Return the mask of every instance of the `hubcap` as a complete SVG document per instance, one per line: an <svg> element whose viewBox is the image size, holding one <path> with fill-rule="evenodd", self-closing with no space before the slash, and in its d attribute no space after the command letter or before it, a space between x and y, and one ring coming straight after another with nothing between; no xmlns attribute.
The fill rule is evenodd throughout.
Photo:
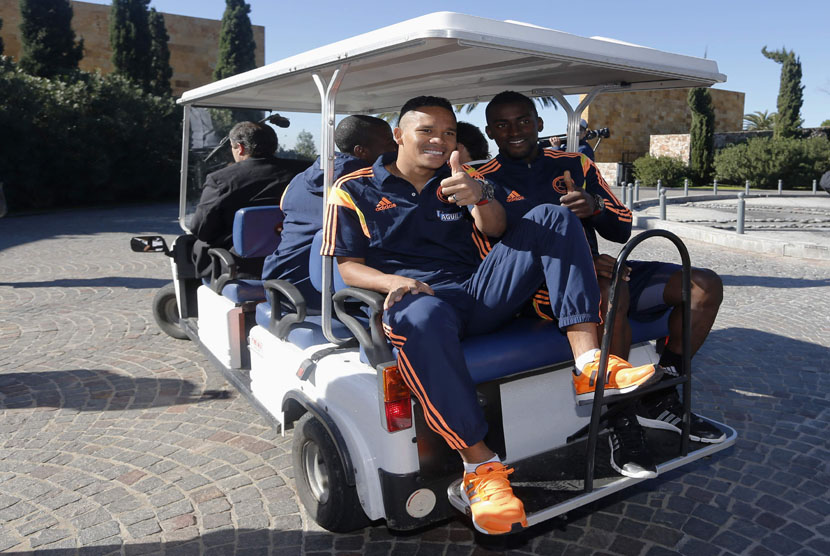
<svg viewBox="0 0 830 556"><path fill-rule="evenodd" d="M302 458L305 475L312 493L318 503L323 504L327 502L329 495L329 484L328 471L324 460L316 443L312 442L307 442L303 445L302 452Z"/></svg>
<svg viewBox="0 0 830 556"><path fill-rule="evenodd" d="M164 304L164 314L167 321L173 324L179 324L179 316L177 302L175 297L173 297Z"/></svg>

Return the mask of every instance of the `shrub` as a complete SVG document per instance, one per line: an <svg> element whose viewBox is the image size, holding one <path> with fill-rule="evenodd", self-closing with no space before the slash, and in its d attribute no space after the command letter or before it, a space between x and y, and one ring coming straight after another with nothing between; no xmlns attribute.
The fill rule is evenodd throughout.
<svg viewBox="0 0 830 556"><path fill-rule="evenodd" d="M71 82L34 77L24 73L12 64L0 64L0 166L0 181L4 181L9 205L12 210L27 210L122 201L152 200L175 197L178 189L178 162L180 134L180 117L172 99L148 95L123 77L80 73L77 81Z"/></svg>
<svg viewBox="0 0 830 556"><path fill-rule="evenodd" d="M748 179L754 187L769 188L777 188L778 179L782 179L786 187L799 186L806 186L830 169L830 140L821 136L807 139L781 138L754 138L744 143L727 147L716 154L714 163L718 179L725 183L741 185Z"/></svg>
<svg viewBox="0 0 830 556"><path fill-rule="evenodd" d="M668 187L675 187L682 186L686 178L690 177L690 169L682 161L672 157L665 156L655 157L648 155L633 161L635 178L640 180L643 185L652 186L656 186L658 179L662 180L662 185Z"/></svg>

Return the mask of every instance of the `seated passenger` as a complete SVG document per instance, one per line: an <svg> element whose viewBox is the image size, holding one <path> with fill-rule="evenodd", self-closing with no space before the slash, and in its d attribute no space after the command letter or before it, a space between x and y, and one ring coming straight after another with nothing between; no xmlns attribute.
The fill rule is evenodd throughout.
<svg viewBox="0 0 830 556"><path fill-rule="evenodd" d="M630 237L632 213L613 195L594 164L582 155L542 149L536 142L544 124L530 98L508 90L493 98L486 108L487 134L499 146L499 156L477 169L482 176L496 183L497 198L505 203L509 223L515 224L529 210L543 203L561 204L580 218L593 253L595 267L603 295L602 305L604 314L615 258L599 254L596 233L611 241L623 243ZM681 365L681 271L679 265L657 262L630 261L629 287L623 287L611 351L615 355L627 359L632 335L627 316L641 319L671 309L669 339L660 361L661 366L678 369ZM678 431L682 408L676 389L647 395L637 416L633 407L619 412L611 421L612 465L622 474L635 477L656 476L656 468L646 446L639 424ZM722 295L722 287L715 273L706 269L692 269L692 355L698 350L712 326ZM726 435L693 414L690 439L705 442L722 442ZM533 305L543 317L552 318L551 307L540 299ZM629 311L628 293L631 298Z"/></svg>
<svg viewBox="0 0 830 556"><path fill-rule="evenodd" d="M209 248L216 247L231 250L233 222L236 211L243 207L255 206L276 205L287 185L296 173L288 169L274 155L278 145L276 134L272 128L264 124L247 121L238 123L229 132L230 147L235 163L208 175L205 182L201 197L190 224L191 231L198 239L193 246L193 259L198 273L202 276L210 275L210 258L207 253ZM261 260L250 260L241 259L239 269L242 276L259 278L261 274Z"/></svg>
<svg viewBox="0 0 830 556"><path fill-rule="evenodd" d="M565 331L576 362L573 381L578 400L592 400L599 359L597 328L600 295L589 250L579 219L566 209L547 204L533 209L491 249L487 236L501 236L506 227L504 207L492 197L492 187L467 175L458 161L455 113L446 98L416 97L403 105L394 134L399 152L384 155L370 168L340 178L331 192L325 220L323 254L337 257L340 273L345 283L385 294L383 321L386 334L398 351L397 364L403 378L421 404L428 426L459 452L464 463L463 490L475 527L490 534L506 533L527 525L523 504L513 493L507 476L512 473L483 442L488 426L477 400L476 389L465 362L461 341L466 336L491 332L509 322L545 280L551 287L550 297L561 329ZM614 357L608 364L608 396L632 391L659 378L660 372L650 365L636 368Z"/></svg>
<svg viewBox="0 0 830 556"><path fill-rule="evenodd" d="M587 140L586 137L588 129L588 122L584 119L580 120L578 139L579 141L577 152L586 156L592 161L595 161L595 153L593 148ZM562 151L566 151L566 146L559 137L553 136L550 140L551 148Z"/></svg>
<svg viewBox="0 0 830 556"><path fill-rule="evenodd" d="M284 279L296 286L305 298L308 309L320 310L320 293L313 288L309 279L309 255L314 235L322 228L323 214L323 174L319 156L312 166L294 178L286 189L280 202L284 217L281 241L276 251L264 260L262 279ZM389 124L381 119L364 115L353 115L341 120L335 131L335 143L340 151L335 154L333 179L371 165L382 153L397 150Z"/></svg>
<svg viewBox="0 0 830 556"><path fill-rule="evenodd" d="M458 121L457 126L457 149L459 153L459 160L461 164L469 164L474 165L485 162L490 159L489 147L487 139L478 127L470 123Z"/></svg>

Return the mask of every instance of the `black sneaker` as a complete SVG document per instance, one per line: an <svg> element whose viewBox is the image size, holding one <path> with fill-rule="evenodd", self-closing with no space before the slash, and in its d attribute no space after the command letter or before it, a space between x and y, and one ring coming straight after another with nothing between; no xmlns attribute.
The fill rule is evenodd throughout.
<svg viewBox="0 0 830 556"><path fill-rule="evenodd" d="M639 405L637 419L640 424L645 427L672 431L680 434L682 430L682 420L683 406L676 390L672 390L657 400L642 401ZM705 443L720 443L726 439L726 434L715 426L691 412L690 417L690 440Z"/></svg>
<svg viewBox="0 0 830 556"><path fill-rule="evenodd" d="M658 473L652 457L646 445L644 431L637 421L633 412L625 412L613 418L610 424L609 442L611 449L610 463L617 472L627 477L640 478L652 478L657 477Z"/></svg>

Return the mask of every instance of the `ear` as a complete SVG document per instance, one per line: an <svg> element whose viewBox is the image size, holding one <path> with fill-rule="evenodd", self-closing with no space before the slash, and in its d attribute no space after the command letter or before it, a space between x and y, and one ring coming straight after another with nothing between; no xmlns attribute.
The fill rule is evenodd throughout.
<svg viewBox="0 0 830 556"><path fill-rule="evenodd" d="M487 136L489 139L493 139L493 136L490 129L489 125L488 125L486 126L485 127L485 132Z"/></svg>
<svg viewBox="0 0 830 556"><path fill-rule="evenodd" d="M356 145L353 150L353 155L358 158L363 159L363 158L367 153L367 149L361 145Z"/></svg>
<svg viewBox="0 0 830 556"><path fill-rule="evenodd" d="M395 127L393 130L393 136L394 140L399 146L402 145L402 141L403 133L402 129L399 127Z"/></svg>
<svg viewBox="0 0 830 556"><path fill-rule="evenodd" d="M543 129L544 123L542 118L537 116L537 132L541 132Z"/></svg>

